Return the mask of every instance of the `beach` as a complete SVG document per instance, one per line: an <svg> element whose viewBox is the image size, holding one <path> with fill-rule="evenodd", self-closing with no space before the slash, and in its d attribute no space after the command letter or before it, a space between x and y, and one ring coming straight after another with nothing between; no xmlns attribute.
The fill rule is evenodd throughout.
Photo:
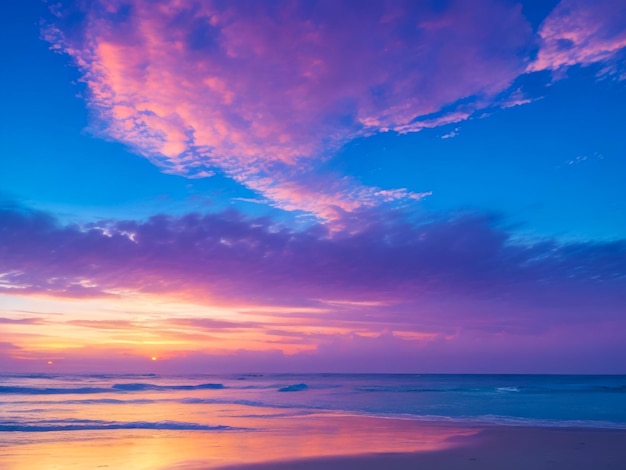
<svg viewBox="0 0 626 470"><path fill-rule="evenodd" d="M625 376L509 376L338 374L163 375L59 375L40 374L0 376L0 470L94 469L147 470L380 469L626 469Z"/></svg>
<svg viewBox="0 0 626 470"><path fill-rule="evenodd" d="M467 469L482 470L569 470L626 469L626 430L599 430L514 427L499 426L482 429L478 434L460 441L453 447L443 450L408 453L368 454L295 460L220 467L223 470L349 470L353 469L370 470L386 469L409 470L463 470Z"/></svg>
<svg viewBox="0 0 626 470"><path fill-rule="evenodd" d="M0 162L0 470L626 470L626 0L4 0L0 17L2 42Z"/></svg>

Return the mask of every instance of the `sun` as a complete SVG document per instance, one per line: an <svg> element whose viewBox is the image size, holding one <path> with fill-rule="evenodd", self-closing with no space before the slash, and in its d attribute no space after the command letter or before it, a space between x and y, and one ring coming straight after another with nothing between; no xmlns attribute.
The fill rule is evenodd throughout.
<svg viewBox="0 0 626 470"><path fill-rule="evenodd" d="M156 361L157 359L157 357L156 356L152 356L151 359L152 361Z"/></svg>

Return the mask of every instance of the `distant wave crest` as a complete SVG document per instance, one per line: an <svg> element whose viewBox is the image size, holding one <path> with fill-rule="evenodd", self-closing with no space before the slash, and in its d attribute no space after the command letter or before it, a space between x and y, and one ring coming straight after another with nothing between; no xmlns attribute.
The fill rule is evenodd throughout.
<svg viewBox="0 0 626 470"><path fill-rule="evenodd" d="M147 383L122 383L118 384L114 384L111 388L115 390L128 391L167 390L167 391L182 390L194 390L217 389L223 389L225 385L217 383L209 383L194 385L168 385L166 386Z"/></svg>
<svg viewBox="0 0 626 470"><path fill-rule="evenodd" d="M446 393L450 392L465 393L511 393L534 394L571 393L626 393L626 386L577 386L560 388L556 387L526 386L490 387L447 387L436 388L405 386L387 386L374 385L370 386L356 386L355 390L361 392L425 393Z"/></svg>
<svg viewBox="0 0 626 470"><path fill-rule="evenodd" d="M164 391L187 390L212 390L225 388L223 384L215 383L209 383L193 385L159 385L148 383L117 383L108 388L102 387L85 387L63 388L37 387L13 386L0 386L0 394L44 395L75 394L93 394L123 392L144 391Z"/></svg>
<svg viewBox="0 0 626 470"><path fill-rule="evenodd" d="M43 432L66 431L84 431L107 430L132 429L155 430L182 430L215 431L240 430L240 428L236 428L220 425L213 426L194 423L171 421L145 422L144 421L126 422L91 420L67 419L69 420L55 420L39 422L4 421L0 421L0 432Z"/></svg>

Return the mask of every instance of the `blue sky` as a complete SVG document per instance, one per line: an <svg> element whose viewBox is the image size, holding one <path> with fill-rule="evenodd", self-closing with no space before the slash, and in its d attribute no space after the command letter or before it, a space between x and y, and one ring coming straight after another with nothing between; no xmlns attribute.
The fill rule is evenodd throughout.
<svg viewBox="0 0 626 470"><path fill-rule="evenodd" d="M623 110L626 105L626 91L622 83L611 79L597 80L597 67L569 69L567 78L552 82L548 73L534 79L533 96L536 100L531 103L497 111L488 116L407 135L384 134L350 143L331 164L358 177L368 184L407 186L411 189L433 191L433 195L423 200L423 210L442 211L465 209L493 211L521 224L520 229L539 236L591 239L622 239L626 233L626 187L623 176L626 171L626 141L619 137L623 124ZM456 134L453 138L441 139L452 132Z"/></svg>
<svg viewBox="0 0 626 470"><path fill-rule="evenodd" d="M287 368L305 364L312 370L336 353L338 370L363 369L373 355L398 362L398 370L419 371L419 361L430 361L432 371L461 371L458 352L481 371L501 371L502 357L518 365L516 371L624 371L626 252L626 140L623 136L626 104L626 6L618 0L507 1L495 0L375 3L358 9L352 1L309 0L229 3L163 0L148 7L143 0L90 1L82 2L11 2L2 18L3 61L0 154L0 324L0 367L22 370L65 360L67 371L91 361L112 370L129 355L140 361L157 356L196 365L198 357L227 357L239 365L252 353Z"/></svg>
<svg viewBox="0 0 626 470"><path fill-rule="evenodd" d="M349 175L368 185L434 192L420 203L418 210L431 211L477 210L498 213L529 235L581 239L614 239L626 236L626 185L622 184L626 166L626 143L619 136L623 126L623 110L626 105L626 91L622 82L610 76L598 79L599 64L571 67L556 81L549 71L520 77L515 84L535 101L511 108L494 110L487 115L411 134L383 133L351 141L325 164L330 170ZM2 154L0 187L10 197L75 218L146 217L156 212L178 213L235 206L253 214L275 212L234 198L256 198L254 192L222 176L192 180L164 173L121 143L100 139L89 130L93 124L84 103L85 86L68 56L52 53L48 44L39 37L39 22L46 12L43 4L13 4L14 12L4 17L5 42L17 46L4 51L10 74L3 74ZM525 10L538 17L548 11L529 4Z"/></svg>

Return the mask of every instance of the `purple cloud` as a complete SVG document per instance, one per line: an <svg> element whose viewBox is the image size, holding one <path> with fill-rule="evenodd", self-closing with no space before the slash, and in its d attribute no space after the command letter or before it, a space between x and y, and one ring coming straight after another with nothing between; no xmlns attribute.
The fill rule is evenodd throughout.
<svg viewBox="0 0 626 470"><path fill-rule="evenodd" d="M16 319L10 318L0 317L0 325L28 325L39 324L43 321L39 318L24 318Z"/></svg>
<svg viewBox="0 0 626 470"><path fill-rule="evenodd" d="M0 284L2 292L20 295L85 296L122 296L129 292L157 294L201 303L239 306L252 305L274 317L301 318L314 325L324 321L356 327L366 325L375 330L396 329L428 333L453 334L457 328L494 333L502 331L525 335L537 334L562 325L624 321L626 298L626 241L594 243L515 242L493 217L471 215L411 222L398 214L361 213L359 227L352 221L350 230L330 233L322 224L300 232L275 226L269 219L248 219L235 212L178 217L156 216L144 222L114 221L84 228L61 224L42 212L7 209L0 212L0 272L11 284ZM255 328L258 324L206 320L205 328ZM282 304L286 313L271 311ZM316 307L333 315L320 315Z"/></svg>

